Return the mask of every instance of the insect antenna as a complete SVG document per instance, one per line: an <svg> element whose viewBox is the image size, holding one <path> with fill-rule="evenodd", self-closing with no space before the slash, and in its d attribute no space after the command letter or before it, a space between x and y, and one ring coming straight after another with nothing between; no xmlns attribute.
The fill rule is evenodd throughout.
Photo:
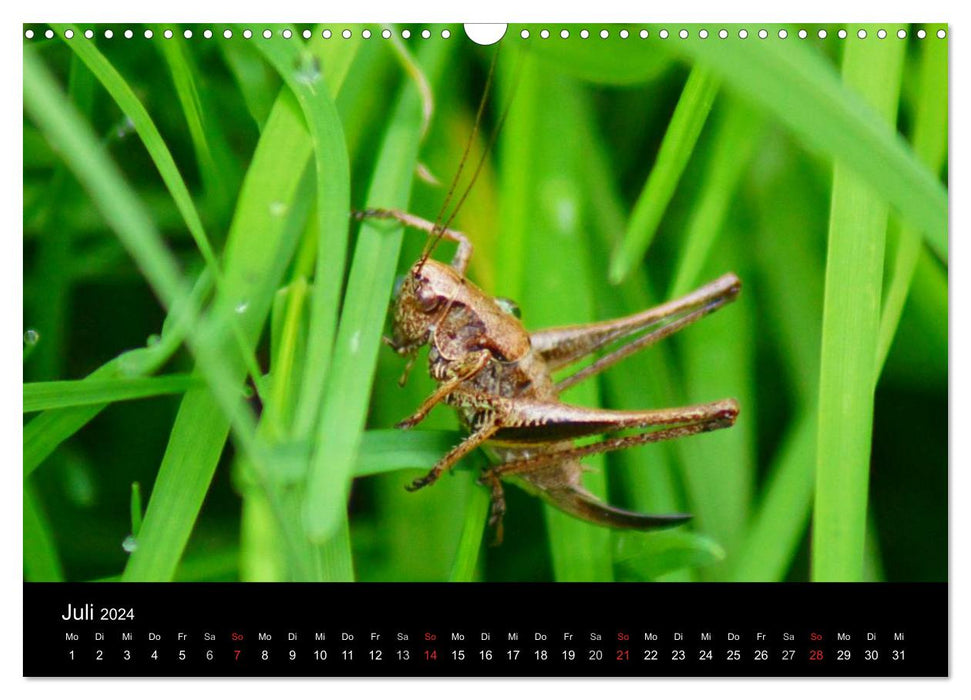
<svg viewBox="0 0 971 700"><path fill-rule="evenodd" d="M460 163L441 208L435 221L435 225L417 266L420 269L439 243L466 200L472 189L484 164L496 141L509 112L518 79L521 72L519 68L522 61L521 53L515 72L516 79L508 101L480 157L470 180L452 212L446 219L445 214L454 195L480 125L495 76L501 42L493 55L482 96L478 108L474 124L462 156Z"/></svg>
<svg viewBox="0 0 971 700"><path fill-rule="evenodd" d="M481 156L473 173L472 178L452 212L441 227L443 231L448 229L469 195L485 162L488 155L492 150L502 129L510 110L521 73L521 64L525 54L521 52L518 58L517 65L514 72L514 81L509 97L500 117ZM435 242L441 239L441 232Z"/></svg>

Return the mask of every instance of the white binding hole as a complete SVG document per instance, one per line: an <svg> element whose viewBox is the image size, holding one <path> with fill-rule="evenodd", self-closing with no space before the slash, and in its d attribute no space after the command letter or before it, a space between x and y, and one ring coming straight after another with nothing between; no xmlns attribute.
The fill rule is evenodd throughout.
<svg viewBox="0 0 971 700"><path fill-rule="evenodd" d="M485 46L495 44L503 38L508 28L508 24L503 24L495 23L491 24L477 23L469 23L462 26L469 39L478 44Z"/></svg>
<svg viewBox="0 0 971 700"><path fill-rule="evenodd" d="M401 33L402 38L407 39L411 38L411 31L408 29L403 29Z"/></svg>
<svg viewBox="0 0 971 700"><path fill-rule="evenodd" d="M827 31L824 29L820 29L818 32L818 37L821 39L825 39L827 36Z"/></svg>
<svg viewBox="0 0 971 700"><path fill-rule="evenodd" d="M885 39L887 35L887 31L883 29L879 29L881 30L878 30L877 35L879 39Z"/></svg>
<svg viewBox="0 0 971 700"><path fill-rule="evenodd" d="M152 30L147 28L144 32L144 37L147 39L151 39L154 35Z"/></svg>
<svg viewBox="0 0 971 700"><path fill-rule="evenodd" d="M47 29L45 32L45 36L47 39L51 39L54 37L54 33L52 29Z"/></svg>
<svg viewBox="0 0 971 700"><path fill-rule="evenodd" d="M390 29L385 28L382 32L381 35L384 39L390 39L392 35L392 33Z"/></svg>
<svg viewBox="0 0 971 700"><path fill-rule="evenodd" d="M332 34L332 33L330 29L326 29L322 31L322 38L327 39L331 38Z"/></svg>
<svg viewBox="0 0 971 700"><path fill-rule="evenodd" d="M688 31L685 29L681 29L678 34L681 39L683 40L688 38Z"/></svg>
<svg viewBox="0 0 971 700"><path fill-rule="evenodd" d="M560 37L563 39L568 39L570 35L569 31L567 29L563 29L560 33Z"/></svg>
<svg viewBox="0 0 971 700"><path fill-rule="evenodd" d="M34 31L31 29L27 29L25 32L25 37L28 39L33 39L34 35Z"/></svg>
<svg viewBox="0 0 971 700"><path fill-rule="evenodd" d="M424 39L429 39L431 35L431 33L428 29L424 29L421 33L421 37Z"/></svg>
<svg viewBox="0 0 971 700"><path fill-rule="evenodd" d="M626 29L622 29L619 33L621 39L627 39L629 36L629 31Z"/></svg>
<svg viewBox="0 0 971 700"><path fill-rule="evenodd" d="M799 29L798 35L800 39L806 39L808 35L807 31L805 29L801 29L800 31Z"/></svg>
<svg viewBox="0 0 971 700"><path fill-rule="evenodd" d="M863 39L867 38L867 33L865 29L859 29L857 33L858 38Z"/></svg>
<svg viewBox="0 0 971 700"><path fill-rule="evenodd" d="M582 40L583 39L587 39L589 36L589 31L586 29L582 29L579 34Z"/></svg>
<svg viewBox="0 0 971 700"><path fill-rule="evenodd" d="M193 35L191 29L188 29L184 30L183 35L185 39L191 39Z"/></svg>
<svg viewBox="0 0 971 700"><path fill-rule="evenodd" d="M547 29L543 29L540 33L540 38L545 39L549 38L550 34L550 33Z"/></svg>
<svg viewBox="0 0 971 700"><path fill-rule="evenodd" d="M907 33L904 29L900 29L897 33L897 38L902 39L906 38L907 34Z"/></svg>
<svg viewBox="0 0 971 700"><path fill-rule="evenodd" d="M718 33L719 38L724 39L722 40L727 39L728 35L728 31L727 30L723 28Z"/></svg>
<svg viewBox="0 0 971 700"><path fill-rule="evenodd" d="M520 35L522 39L528 39L530 35L529 31L527 29L523 29L522 31L521 29Z"/></svg>
<svg viewBox="0 0 971 700"><path fill-rule="evenodd" d="M369 29L366 29L362 30L362 38L367 39L369 39L372 35L371 31Z"/></svg>
<svg viewBox="0 0 971 700"><path fill-rule="evenodd" d="M937 37L940 39L944 39L946 36L946 31L943 29L939 29L937 32Z"/></svg>
<svg viewBox="0 0 971 700"><path fill-rule="evenodd" d="M130 39L134 36L132 30L129 29L124 31L124 36L126 39Z"/></svg>
<svg viewBox="0 0 971 700"><path fill-rule="evenodd" d="M698 34L701 39L707 39L709 35L708 31L705 29L701 29Z"/></svg>
<svg viewBox="0 0 971 700"><path fill-rule="evenodd" d="M74 35L74 34L73 30L69 29L68 29L64 31L64 37L67 39L72 39Z"/></svg>
<svg viewBox="0 0 971 700"><path fill-rule="evenodd" d="M661 29L659 32L659 37L662 39L667 39L669 35L668 31L665 29Z"/></svg>
<svg viewBox="0 0 971 700"><path fill-rule="evenodd" d="M174 35L171 29L166 29L163 33L164 38L167 39L171 39Z"/></svg>
<svg viewBox="0 0 971 700"><path fill-rule="evenodd" d="M94 31L90 29L86 30L85 30L84 34L85 38L89 39L93 39L94 37Z"/></svg>
<svg viewBox="0 0 971 700"><path fill-rule="evenodd" d="M450 30L446 28L447 29L443 29L441 33L441 37L444 39L449 39L451 35Z"/></svg>
<svg viewBox="0 0 971 700"><path fill-rule="evenodd" d="M292 38L293 34L292 30L288 28L283 30L282 35L284 39L288 39Z"/></svg>
<svg viewBox="0 0 971 700"><path fill-rule="evenodd" d="M838 38L843 39L847 38L847 33L845 29L840 29L837 33Z"/></svg>
<svg viewBox="0 0 971 700"><path fill-rule="evenodd" d="M213 37L213 33L211 29L207 29L203 31L203 35L205 39L209 39Z"/></svg>
<svg viewBox="0 0 971 700"><path fill-rule="evenodd" d="M223 33L223 37L226 39L230 39L233 37L233 33L230 29L226 29Z"/></svg>
<svg viewBox="0 0 971 700"><path fill-rule="evenodd" d="M640 30L639 35L641 39L647 39L649 35L649 33L647 29L644 29Z"/></svg>
<svg viewBox="0 0 971 700"><path fill-rule="evenodd" d="M743 39L747 38L748 34L747 30L745 29L741 29L738 34L741 39Z"/></svg>
<svg viewBox="0 0 971 700"><path fill-rule="evenodd" d="M251 39L253 35L251 30L247 28L242 33L243 38L246 39Z"/></svg>
<svg viewBox="0 0 971 700"><path fill-rule="evenodd" d="M600 33L600 37L603 39L607 39L609 36L609 32L607 29L603 29Z"/></svg>
<svg viewBox="0 0 971 700"><path fill-rule="evenodd" d="M341 34L341 35L344 39L348 39L352 37L352 33L350 29L344 29Z"/></svg>
<svg viewBox="0 0 971 700"><path fill-rule="evenodd" d="M270 39L272 36L272 31L269 29L264 29L262 33L263 38L266 39Z"/></svg>
<svg viewBox="0 0 971 700"><path fill-rule="evenodd" d="M923 29L919 29L917 32L917 37L920 39L924 39L926 36L926 31Z"/></svg>
<svg viewBox="0 0 971 700"><path fill-rule="evenodd" d="M788 36L788 31L784 29L780 29L778 33L778 37L781 39L786 39Z"/></svg>
<svg viewBox="0 0 971 700"><path fill-rule="evenodd" d="M759 38L763 40L767 38L768 34L767 30L763 29L760 29L758 33Z"/></svg>
<svg viewBox="0 0 971 700"><path fill-rule="evenodd" d="M107 39L111 39L114 35L112 30L110 29L106 29L104 33L104 37Z"/></svg>

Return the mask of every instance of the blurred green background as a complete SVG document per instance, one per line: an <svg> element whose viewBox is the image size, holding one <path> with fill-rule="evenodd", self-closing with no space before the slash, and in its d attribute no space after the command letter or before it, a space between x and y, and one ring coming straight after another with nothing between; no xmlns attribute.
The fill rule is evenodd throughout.
<svg viewBox="0 0 971 700"><path fill-rule="evenodd" d="M462 184L484 154L483 168L453 224L476 243L469 276L488 292L517 300L527 329L604 319L638 311L734 270L744 282L738 302L564 395L566 402L634 409L738 398L743 411L733 429L589 460L588 486L614 504L649 512L691 511L690 526L660 533L615 533L572 520L510 486L504 544L488 548L486 489L475 485L481 453L432 487L410 494L402 488L460 439L454 414L442 407L409 434L390 430L432 391L422 355L402 390L402 360L380 344L394 275L418 257L424 236L385 224L349 225L349 211L367 206L398 207L434 220L468 141L497 48L475 46L458 26L398 26L387 40L380 26L268 26L251 27L142 25L55 26L50 40L39 25L24 43L24 580L853 580L947 580L947 43L938 26L799 26L759 25L742 29L689 26L687 40L653 26L509 26ZM494 144L489 141L508 104L508 117Z"/></svg>

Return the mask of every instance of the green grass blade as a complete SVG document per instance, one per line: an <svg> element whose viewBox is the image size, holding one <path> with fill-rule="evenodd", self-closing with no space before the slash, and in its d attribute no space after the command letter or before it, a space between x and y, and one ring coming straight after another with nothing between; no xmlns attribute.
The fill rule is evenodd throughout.
<svg viewBox="0 0 971 700"><path fill-rule="evenodd" d="M684 295L704 281L699 277L714 245L745 169L749 166L760 133L761 119L753 111L733 101L725 104L713 131L711 142L714 151L706 168L699 194L680 247L672 283L666 296L671 299Z"/></svg>
<svg viewBox="0 0 971 700"><path fill-rule="evenodd" d="M815 483L814 474L816 447L816 410L813 404L803 415L794 421L770 469L770 474L763 499L757 505L743 544L728 573L727 578L738 582L782 581L788 571L808 525Z"/></svg>
<svg viewBox="0 0 971 700"><path fill-rule="evenodd" d="M240 321L251 349L255 344L271 304L272 297L295 246L307 212L311 183L304 166L310 159L310 146L299 107L291 96L283 94L270 115L244 181L227 242L225 261L225 285L219 307L244 308ZM228 425L214 397L208 390L190 390L182 401L145 516L137 550L131 555L123 580L169 580L173 576L228 436ZM245 372L238 364L227 369L241 385Z"/></svg>
<svg viewBox="0 0 971 700"><path fill-rule="evenodd" d="M886 199L844 162L837 162L834 170L824 303L820 374L816 493L813 522L812 578L817 581L859 581L862 574L866 521L875 374L874 369L882 287L883 259L888 212ZM860 41L846 44L842 74L848 86L860 91L886 123L892 123L896 114L904 49L903 42L880 43Z"/></svg>
<svg viewBox="0 0 971 700"><path fill-rule="evenodd" d="M200 174L206 192L216 212L229 212L240 180L239 167L235 162L221 127L215 118L211 107L204 99L199 85L201 76L188 49L188 45L177 30L172 39L155 43L167 64L188 126Z"/></svg>
<svg viewBox="0 0 971 700"><path fill-rule="evenodd" d="M48 457L56 448L100 413L107 404L101 404L45 411L25 425L23 438L24 446L23 464L24 476L28 475ZM180 347L186 331L181 313L176 310L170 313L163 325L160 341L148 347L131 350L109 361L86 377L84 381L111 381L148 375L158 370ZM205 272L197 281L192 290L192 303L198 306L208 293L211 285L210 278Z"/></svg>
<svg viewBox="0 0 971 700"><path fill-rule="evenodd" d="M355 459L366 417L376 360L402 238L401 227L388 227L384 222L365 222L361 227L350 270L330 372L318 424L315 430L316 448L311 459L304 516L307 532L312 541L323 542L332 537L344 519ZM375 173L365 202L368 207L407 208L417 160L422 117L418 96L409 84L401 95L379 152ZM434 75L444 59L446 47L444 41L427 44L421 58L426 73Z"/></svg>
<svg viewBox="0 0 971 700"><path fill-rule="evenodd" d="M143 518L143 512L141 490L139 482L133 482L131 488L130 506L131 534L133 537L137 537L141 529Z"/></svg>
<svg viewBox="0 0 971 700"><path fill-rule="evenodd" d="M208 266L214 271L218 270L216 256L209 241L194 203L168 147L147 111L126 81L97 48L93 41L79 41L65 40L66 44L81 58L131 122L150 155ZM57 36L63 36L65 31L71 29L77 37L81 33L75 26L53 24Z"/></svg>
<svg viewBox="0 0 971 700"><path fill-rule="evenodd" d="M696 66L690 73L660 147L655 164L632 212L626 233L610 262L609 279L614 284L621 282L642 259L647 251L695 147L697 140L706 121L718 89L718 82L708 70Z"/></svg>
<svg viewBox="0 0 971 700"><path fill-rule="evenodd" d="M183 393L189 388L200 383L199 379L187 374L173 374L156 377L134 378L119 378L104 380L85 380L24 383L23 388L23 409L25 413L66 407L85 406L166 395Z"/></svg>
<svg viewBox="0 0 971 700"><path fill-rule="evenodd" d="M310 305L311 309L306 353L313 361L307 364L297 416L297 435L306 438L317 415L332 354L345 271L350 219L350 165L342 125L334 102L355 54L356 42L347 45L347 49L337 54L331 51L322 56L292 42L273 41L255 44L293 92L301 106L313 142L317 177L317 265ZM328 65L328 80L324 80L321 63ZM331 62L339 68L334 74L330 74Z"/></svg>
<svg viewBox="0 0 971 700"><path fill-rule="evenodd" d="M64 573L50 527L30 484L25 482L23 489L23 564L25 581L38 581L47 582L64 580Z"/></svg>
<svg viewBox="0 0 971 700"><path fill-rule="evenodd" d="M97 48L93 41L76 41L66 40L66 44L80 57L130 120L157 168L189 230L218 288L224 285L217 258L202 224L201 218L171 153L149 114L126 81ZM259 389L261 381L261 373L252 351L248 351L236 318L231 315L227 317L251 377ZM81 33L74 26L54 24L59 36L63 36L65 30L72 29L77 36ZM155 261L153 267L157 268L161 253L156 249L147 259ZM166 292L158 289L164 301ZM156 268L156 275L161 275L163 271Z"/></svg>
<svg viewBox="0 0 971 700"><path fill-rule="evenodd" d="M25 108L53 144L58 146L63 157L87 190L122 243L138 264L154 292L167 308L179 308L188 332L187 340L200 361L204 376L218 398L220 408L236 423L238 435L244 442L252 437L254 422L242 401L238 385L229 375L221 354L200 327L198 309L194 306L191 293L179 270L178 264L158 233L146 211L106 154L89 127L66 100L43 65L31 50L25 53L25 71L29 71L31 90L25 92Z"/></svg>
<svg viewBox="0 0 971 700"><path fill-rule="evenodd" d="M482 488L472 488L469 493L466 505L465 520L451 571L448 580L453 582L474 581L476 569L484 537L485 526L490 504L489 492Z"/></svg>
<svg viewBox="0 0 971 700"><path fill-rule="evenodd" d="M903 217L921 231L926 241L940 258L947 261L947 196L943 187L877 113L848 86L841 84L834 70L818 52L801 43L777 38L777 31L768 26L769 34L766 40L720 41L701 40L693 31L688 39L665 44L716 74L726 87L746 97L791 130L808 147L820 150L831 158L850 167L893 205ZM878 27L865 26L871 36L864 43L873 43L872 37ZM857 26L847 30L854 35Z"/></svg>
<svg viewBox="0 0 971 700"><path fill-rule="evenodd" d="M947 80L948 44L946 40L923 42L920 66L920 80L912 139L914 151L933 174L940 171L947 157L948 139L948 117ZM922 249L922 239L918 230L911 225L903 225L900 231L890 284L884 296L883 307L880 324L876 367L878 375L882 370L894 339Z"/></svg>
<svg viewBox="0 0 971 700"><path fill-rule="evenodd" d="M277 74L261 57L259 53L250 42L225 41L217 43L228 69L233 76L249 112L261 132L280 92L281 82Z"/></svg>

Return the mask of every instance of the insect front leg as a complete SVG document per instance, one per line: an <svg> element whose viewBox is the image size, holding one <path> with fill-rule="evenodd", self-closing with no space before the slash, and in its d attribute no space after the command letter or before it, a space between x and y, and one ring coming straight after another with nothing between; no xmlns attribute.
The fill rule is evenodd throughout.
<svg viewBox="0 0 971 700"><path fill-rule="evenodd" d="M404 429L410 429L423 420L434 406L443 400L464 382L472 378L486 366L491 356L488 349L469 354L454 371L454 375L441 384L421 405L412 415L396 424L395 428Z"/></svg>
<svg viewBox="0 0 971 700"><path fill-rule="evenodd" d="M443 229L432 222L403 211L394 209L369 209L361 211L354 212L354 217L360 220L369 218L388 219L394 220L406 226L423 231L431 236L442 234L442 237L458 244L458 249L450 265L464 277L473 249L472 244L464 233L448 228Z"/></svg>
<svg viewBox="0 0 971 700"><path fill-rule="evenodd" d="M414 480L410 485L406 486L406 490L414 491L435 482L447 470L452 468L459 460L491 437L498 428L494 421L484 425L470 435L450 451L424 476Z"/></svg>

